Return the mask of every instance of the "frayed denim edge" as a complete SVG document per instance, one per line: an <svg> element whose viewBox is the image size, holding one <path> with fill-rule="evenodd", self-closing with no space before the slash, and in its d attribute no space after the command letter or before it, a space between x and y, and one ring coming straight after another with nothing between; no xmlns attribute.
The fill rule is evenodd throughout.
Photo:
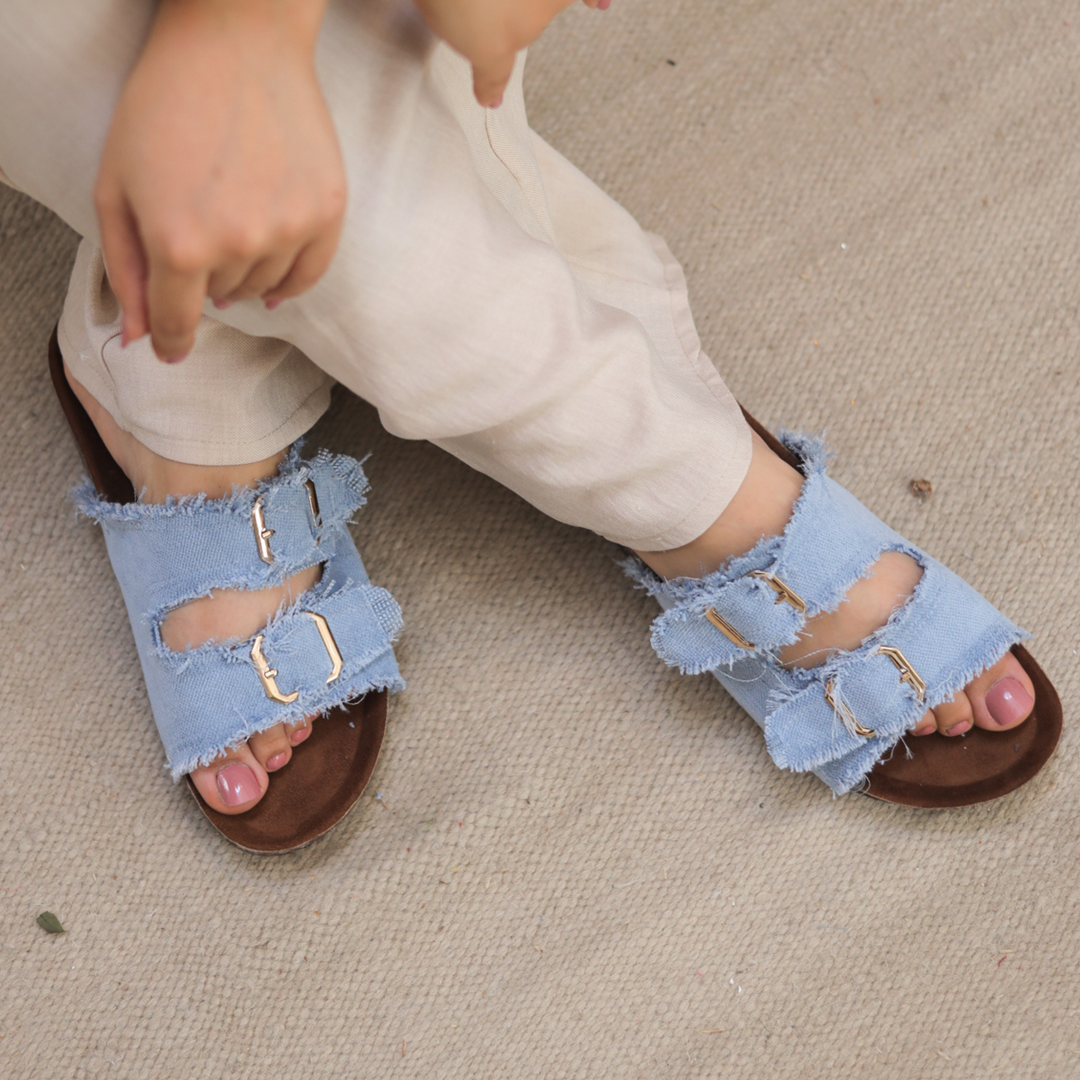
<svg viewBox="0 0 1080 1080"><path fill-rule="evenodd" d="M283 723L290 723L301 717L326 715L331 709L344 707L359 700L370 693L386 691L397 693L404 689L406 685L401 675L392 678L382 677L370 680L361 687L351 686L335 694L320 695L320 700L306 702L300 710L284 710L267 722L259 724L247 723L232 739L205 753L189 757L177 764L170 762L165 764L174 782L196 769L208 766L228 750L235 750L255 735ZM379 659L393 650L387 649L374 659Z"/></svg>
<svg viewBox="0 0 1080 1080"><path fill-rule="evenodd" d="M335 455L322 448L311 461L302 461L298 455L303 440L298 440L289 450L275 475L252 485L233 484L231 494L214 500L205 494L166 498L164 503L143 503L139 501L114 503L104 499L86 476L72 488L70 495L78 513L99 524L105 521L134 521L205 512L248 514L257 499L276 487L302 482L309 477L315 466L327 467L338 481L344 484L356 503L346 514L350 514L365 505L370 486L362 467L363 463L346 455Z"/></svg>
<svg viewBox="0 0 1080 1080"><path fill-rule="evenodd" d="M388 620L382 605L372 605L372 612L391 645L397 641L403 626L403 615L399 604L386 589L369 583L363 584L351 578L335 585L325 578L300 594L289 604L283 601L277 610L257 633L270 635L282 621L297 618L324 599L349 591L369 591L373 594L384 594L393 602L396 618ZM192 664L215 658L231 663L249 663L249 653L242 648L251 644L255 635L244 638L215 639L198 646L180 651L170 650L161 637L162 616L151 623L151 640L157 658L175 672L183 671Z"/></svg>

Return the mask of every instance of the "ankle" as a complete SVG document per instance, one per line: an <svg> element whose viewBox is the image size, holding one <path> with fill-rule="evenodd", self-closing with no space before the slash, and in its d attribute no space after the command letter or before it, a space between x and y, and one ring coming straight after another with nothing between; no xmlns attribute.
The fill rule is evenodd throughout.
<svg viewBox="0 0 1080 1080"><path fill-rule="evenodd" d="M169 497L179 497L203 494L212 499L229 495L235 486L251 486L275 474L286 453L285 449L261 461L239 465L213 466L194 465L176 461L160 456L141 443L135 436L120 427L109 412L74 377L65 363L64 371L69 384L88 414L109 452L131 482L135 491L144 503L162 503Z"/></svg>
<svg viewBox="0 0 1080 1080"><path fill-rule="evenodd" d="M697 578L716 571L731 558L748 552L763 538L782 533L790 519L793 508L801 493L803 478L800 473L774 454L757 434L753 433L753 449L750 467L736 494L720 516L706 532L688 545L662 552L635 552L649 567L663 578L688 577Z"/></svg>

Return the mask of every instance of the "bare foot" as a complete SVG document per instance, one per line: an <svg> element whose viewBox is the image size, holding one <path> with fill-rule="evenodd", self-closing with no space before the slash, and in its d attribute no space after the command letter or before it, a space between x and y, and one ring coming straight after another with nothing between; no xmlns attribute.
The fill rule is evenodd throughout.
<svg viewBox="0 0 1080 1080"><path fill-rule="evenodd" d="M783 532L802 489L802 475L778 457L755 433L750 470L731 503L709 530L689 545L664 552L636 552L660 577L698 577L717 570L732 557L750 551L761 538ZM874 565L870 576L857 581L846 594L846 601L835 610L809 618L799 641L780 652L780 661L789 666L812 667L824 661L831 651L855 649L911 597L923 571L906 553L887 552ZM962 735L975 725L995 732L1016 727L1029 716L1034 706L1034 686L1012 652L981 673L952 699L927 712L913 733L923 735L937 732L950 736Z"/></svg>
<svg viewBox="0 0 1080 1080"><path fill-rule="evenodd" d="M234 486L249 486L275 474L286 453L247 465L213 467L189 465L160 457L118 426L112 417L72 375L65 364L66 378L113 456L145 503L161 503L169 496L206 494L210 499L230 495ZM220 590L172 611L161 624L162 639L168 648L179 651L214 640L245 639L259 631L283 603L290 603L319 580L319 567L311 567L288 578L282 586L259 590ZM238 814L252 808L269 788L269 774L285 766L291 758L292 748L305 740L311 733L311 719L294 724L281 724L251 737L248 742L223 754L209 766L192 771L191 777L206 803L223 814Z"/></svg>

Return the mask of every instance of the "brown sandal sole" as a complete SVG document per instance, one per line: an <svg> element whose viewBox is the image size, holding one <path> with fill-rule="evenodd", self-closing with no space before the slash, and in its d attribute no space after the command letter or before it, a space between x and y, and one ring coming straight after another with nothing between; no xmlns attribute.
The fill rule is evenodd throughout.
<svg viewBox="0 0 1080 1080"><path fill-rule="evenodd" d="M184 780L206 818L228 841L249 852L276 855L303 848L326 833L345 817L366 788L377 761L385 732L389 693L374 693L320 717L305 742L293 748L291 760L283 769L271 774L271 788L254 808L239 815L224 815L207 805L188 775ZM127 503L136 498L131 484L107 449L66 379L55 328L49 343L49 363L53 384L88 472L100 496L112 502Z"/></svg>
<svg viewBox="0 0 1080 1080"><path fill-rule="evenodd" d="M1061 700L1048 677L1027 650L1018 644L1011 650L1034 684L1036 703L1032 715L1017 728L998 733L975 727L961 737L925 736L905 740L904 746L898 745L889 758L878 763L870 773L862 793L884 802L920 808L947 808L972 805L1001 797L1018 789L1040 771L1052 755L1058 743L1063 725ZM799 460L744 409L746 421L777 455L797 469Z"/></svg>

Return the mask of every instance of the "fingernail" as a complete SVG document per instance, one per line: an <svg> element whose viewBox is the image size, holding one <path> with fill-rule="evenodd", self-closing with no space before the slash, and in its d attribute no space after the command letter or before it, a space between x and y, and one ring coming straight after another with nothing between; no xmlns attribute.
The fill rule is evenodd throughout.
<svg viewBox="0 0 1080 1080"><path fill-rule="evenodd" d="M274 299L265 301L265 306L268 311L272 311L280 305L282 301L279 299Z"/></svg>
<svg viewBox="0 0 1080 1080"><path fill-rule="evenodd" d="M232 807L241 805L258 798L262 793L255 774L246 764L234 763L221 768L217 774L216 779L219 792L225 805Z"/></svg>
<svg viewBox="0 0 1080 1080"><path fill-rule="evenodd" d="M598 6L599 10L607 10L610 6L612 0L599 0Z"/></svg>
<svg viewBox="0 0 1080 1080"><path fill-rule="evenodd" d="M184 353L173 357L165 358L165 363L174 364L182 362L190 354L186 352Z"/></svg>
<svg viewBox="0 0 1080 1080"><path fill-rule="evenodd" d="M219 310L224 310L231 306L235 302L231 300L213 300L214 307Z"/></svg>
<svg viewBox="0 0 1080 1080"><path fill-rule="evenodd" d="M293 745L297 745L306 739L310 733L310 729L307 725L293 732L290 736L290 740Z"/></svg>
<svg viewBox="0 0 1080 1080"><path fill-rule="evenodd" d="M489 108L495 109L501 106L505 95L501 94L489 104Z"/></svg>
<svg viewBox="0 0 1080 1080"><path fill-rule="evenodd" d="M129 332L125 326L122 330L121 339L121 348L126 348L130 342Z"/></svg>
<svg viewBox="0 0 1080 1080"><path fill-rule="evenodd" d="M964 721L946 730L945 735L954 736L963 734L969 730L971 726L971 721Z"/></svg>
<svg viewBox="0 0 1080 1080"><path fill-rule="evenodd" d="M284 751L272 756L265 764L266 771L274 771L281 768L289 761L289 753Z"/></svg>
<svg viewBox="0 0 1080 1080"><path fill-rule="evenodd" d="M986 706L992 718L1001 726L1011 725L1028 714L1034 705L1034 700L1021 683L1013 677L1007 677L994 684L985 697Z"/></svg>

